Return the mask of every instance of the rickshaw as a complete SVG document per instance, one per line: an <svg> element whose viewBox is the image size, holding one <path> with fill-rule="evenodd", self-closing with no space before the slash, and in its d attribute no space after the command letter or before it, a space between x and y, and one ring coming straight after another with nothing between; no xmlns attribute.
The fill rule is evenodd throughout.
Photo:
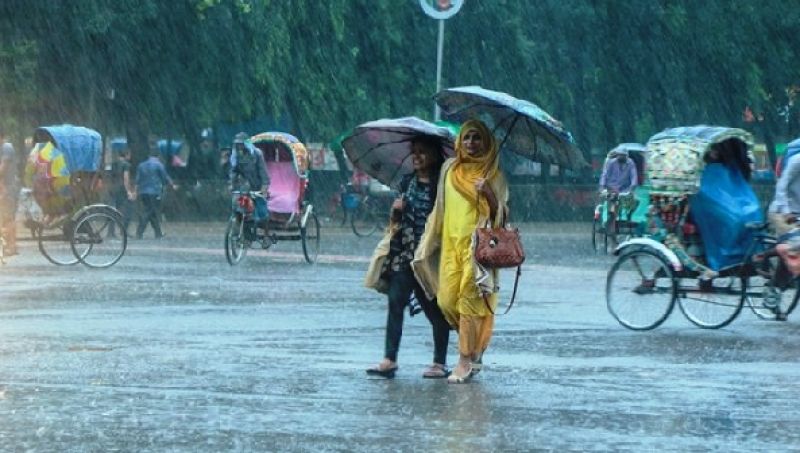
<svg viewBox="0 0 800 453"><path fill-rule="evenodd" d="M641 235L649 204L648 197L649 190L645 185L645 166L647 149L644 145L637 143L621 143L608 153L603 165L603 169L618 151L622 150L626 152L635 165L637 172L637 186L631 193L623 194L608 193L603 195L594 210L592 225L592 248L597 252L607 253L610 244L613 248L619 244L619 237L626 239Z"/></svg>
<svg viewBox="0 0 800 453"><path fill-rule="evenodd" d="M250 142L263 153L270 182L267 204L269 212L269 237L259 237L253 220L254 206L254 198L264 195L253 191L234 191L233 212L228 223L225 238L225 252L229 264L234 265L240 262L248 249L254 244L260 243L262 248L267 249L273 244L285 240L301 240L305 260L309 263L314 263L318 256L320 245L320 224L312 204L305 199L308 189L309 154L303 143L289 133L275 132L266 132L251 137Z"/></svg>
<svg viewBox="0 0 800 453"><path fill-rule="evenodd" d="M744 130L722 127L694 126L669 129L653 136L647 143L649 157L647 173L650 181L646 236L622 242L613 252L618 258L609 271L606 284L607 307L614 318L627 328L638 330L651 330L666 320L677 302L684 315L694 324L703 328L721 328L735 319L746 303L762 320L783 320L796 306L798 298L797 284L775 251L775 238L769 235L758 200L749 185L752 157L752 136Z"/></svg>
<svg viewBox="0 0 800 453"><path fill-rule="evenodd" d="M127 233L123 227L121 213L111 206L94 202L99 198L99 171L102 167L102 139L99 133L89 128L70 125L39 127L34 134L35 145L30 154L26 163L24 179L43 215L40 219L31 220L31 227L40 251L46 259L57 265L71 265L80 263L93 268L107 268L118 262L124 254L127 246Z"/></svg>

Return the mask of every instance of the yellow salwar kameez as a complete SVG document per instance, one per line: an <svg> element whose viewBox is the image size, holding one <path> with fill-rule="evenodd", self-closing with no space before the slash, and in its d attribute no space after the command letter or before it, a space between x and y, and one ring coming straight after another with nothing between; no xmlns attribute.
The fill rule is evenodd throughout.
<svg viewBox="0 0 800 453"><path fill-rule="evenodd" d="M439 286L437 294L438 303L448 323L459 330L459 350L463 355L478 356L488 347L494 324L494 318L478 288L474 276L472 237L478 221L478 212L475 205L471 203L456 190L448 173L445 182L444 194L446 207L442 227L442 246L439 265ZM497 293L486 296L493 311L496 306Z"/></svg>
<svg viewBox="0 0 800 453"><path fill-rule="evenodd" d="M477 226L500 226L504 217L508 212L508 186L499 167L499 151L490 130L480 121L468 120L462 127L455 146L456 157L448 160L443 164L437 188L437 198L416 252L412 267L419 283L429 298L435 297L448 323L459 332L459 363L447 382L465 382L476 368L482 365L480 360L490 341L494 326L494 310L497 304L498 274L497 269L488 269L477 263L473 256L473 235ZM467 152L463 141L466 133L480 133L485 152L472 155ZM491 206L485 188L494 196L497 206ZM477 185L482 180L485 187L480 192ZM487 306L482 295L487 297L491 310ZM476 140L471 136L470 144Z"/></svg>

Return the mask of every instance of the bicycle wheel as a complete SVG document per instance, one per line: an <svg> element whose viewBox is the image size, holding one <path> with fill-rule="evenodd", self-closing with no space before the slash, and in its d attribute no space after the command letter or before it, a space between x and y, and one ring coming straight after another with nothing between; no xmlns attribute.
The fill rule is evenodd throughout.
<svg viewBox="0 0 800 453"><path fill-rule="evenodd" d="M727 325L736 318L741 311L745 298L745 280L736 275L729 277L719 277L709 281L691 280L686 286L679 282L678 293L678 303L681 310L688 320L699 327L709 329L717 329ZM683 279L684 283L689 279Z"/></svg>
<svg viewBox="0 0 800 453"><path fill-rule="evenodd" d="M379 227L377 217L373 208L365 203L362 203L356 210L352 211L351 224L352 229L355 234L360 237L366 237L371 235L377 231Z"/></svg>
<svg viewBox="0 0 800 453"><path fill-rule="evenodd" d="M320 225L317 217L315 213L311 212L307 219L306 224L300 231L303 251L305 259L308 263L314 263L318 257L320 245Z"/></svg>
<svg viewBox="0 0 800 453"><path fill-rule="evenodd" d="M633 330L648 330L656 327L665 321L673 309L676 295L672 269L656 252L640 249L625 253L615 262L608 274L606 288L606 299L609 312L622 325Z"/></svg>
<svg viewBox="0 0 800 453"><path fill-rule="evenodd" d="M82 217L75 226L70 242L73 254L84 265L94 268L107 268L117 263L124 255L127 245L127 235L120 217L109 211L97 211Z"/></svg>
<svg viewBox="0 0 800 453"><path fill-rule="evenodd" d="M753 270L753 274L746 280L746 301L751 310L761 319L770 320L783 319L795 309L800 295L798 284L783 264L779 256L773 255L756 262L748 260L748 268Z"/></svg>
<svg viewBox="0 0 800 453"><path fill-rule="evenodd" d="M244 233L244 223L242 220L241 216L235 215L230 218L226 229L225 240L225 253L228 263L232 266L237 264L242 260L246 253Z"/></svg>
<svg viewBox="0 0 800 453"><path fill-rule="evenodd" d="M604 238L605 234L602 228L601 221L602 220L594 218L592 224L592 246L595 253L599 253L601 251L601 247L604 243ZM607 253L607 249L603 249L603 253Z"/></svg>
<svg viewBox="0 0 800 453"><path fill-rule="evenodd" d="M73 252L71 242L71 236L73 232L72 223L68 221L65 225L56 229L46 231L42 225L38 226L36 235L39 249L43 256L52 263L58 265L72 265L76 264L80 261Z"/></svg>

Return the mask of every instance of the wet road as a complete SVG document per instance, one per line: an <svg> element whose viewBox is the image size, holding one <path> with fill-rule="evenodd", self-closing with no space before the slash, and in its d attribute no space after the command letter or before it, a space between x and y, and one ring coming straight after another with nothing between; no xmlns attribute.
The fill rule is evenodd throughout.
<svg viewBox="0 0 800 453"><path fill-rule="evenodd" d="M525 225L528 258L518 304L507 317L498 318L495 337L485 360L485 370L469 385L456 386L420 378L433 353L428 326L422 315L407 320L395 381L367 379L363 370L382 358L385 299L361 287L363 271L376 238L358 239L345 229L324 228L321 262L312 266L303 263L299 243L279 243L273 251L249 254L241 265L231 269L221 253L222 225L168 225L169 239L132 241L129 254L111 270L94 271L80 267L58 268L46 262L29 242L0 272L0 451L275 451L432 450L448 451L615 450L800 450L800 347L800 318L770 324L745 311L728 329L707 332L691 326L677 311L661 328L638 334L618 325L605 309L603 290L610 258L592 256L586 225ZM449 362L457 358L453 334Z"/></svg>

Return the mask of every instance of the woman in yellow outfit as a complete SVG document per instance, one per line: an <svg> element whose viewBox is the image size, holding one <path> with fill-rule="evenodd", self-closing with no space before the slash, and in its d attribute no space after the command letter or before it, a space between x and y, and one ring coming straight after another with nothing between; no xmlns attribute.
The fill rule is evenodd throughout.
<svg viewBox="0 0 800 453"><path fill-rule="evenodd" d="M473 237L476 227L488 224L499 226L507 213L508 187L499 165L499 151L493 136L485 124L477 120L469 120L463 124L456 142L456 157L445 162L441 171L435 204L416 252L412 265L418 281L429 297L436 297L447 322L459 333L459 361L447 381L453 383L466 382L482 368L482 356L490 341L494 325L494 312L497 302L497 271L484 269L473 257Z"/></svg>

